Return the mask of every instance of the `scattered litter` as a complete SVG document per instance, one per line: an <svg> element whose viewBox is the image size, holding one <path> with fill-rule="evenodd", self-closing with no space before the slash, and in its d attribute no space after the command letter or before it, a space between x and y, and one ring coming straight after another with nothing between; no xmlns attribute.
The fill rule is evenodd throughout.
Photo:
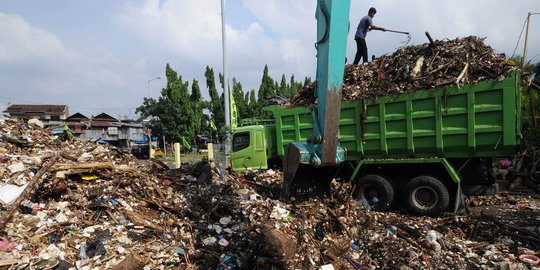
<svg viewBox="0 0 540 270"><path fill-rule="evenodd" d="M6 184L0 187L0 202L5 205L11 204L12 202L20 196L27 186L28 184L22 185L24 186L19 186L10 184Z"/></svg>
<svg viewBox="0 0 540 270"><path fill-rule="evenodd" d="M17 243L15 242L0 241L0 251L6 252L10 252L15 249L15 248L17 245Z"/></svg>
<svg viewBox="0 0 540 270"><path fill-rule="evenodd" d="M153 160L141 161L98 144L76 140L63 141L34 124L22 129L20 120L0 119L0 133L5 135L0 142L0 172L4 174L0 181L1 187L22 188L25 192L9 193L0 188L0 198L5 203L0 212L0 267L14 269L55 267L59 269L262 269L425 269L431 267L439 269L527 269L537 263L540 250L540 200L528 194L502 193L498 195L465 198L471 213L466 215L447 214L438 218L410 216L398 205L387 212L371 211L369 202L356 201L348 196L352 188L349 182L332 185L333 199L315 196L293 202L279 199L283 176L280 170L250 171L235 175L225 175L207 162L185 164L173 171ZM11 182L18 177L27 184L18 186ZM385 80L393 77L392 72L385 70ZM423 68L433 59L425 56ZM424 76L422 67L416 78ZM440 63L435 60L433 68ZM416 63L417 57L409 61Z"/></svg>

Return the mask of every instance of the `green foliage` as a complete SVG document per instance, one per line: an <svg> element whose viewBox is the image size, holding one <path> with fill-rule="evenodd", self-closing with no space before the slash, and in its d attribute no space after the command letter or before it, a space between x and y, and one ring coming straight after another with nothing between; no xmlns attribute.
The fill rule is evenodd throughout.
<svg viewBox="0 0 540 270"><path fill-rule="evenodd" d="M260 105L264 105L265 100L268 98L276 95L276 88L274 82L274 81L269 75L268 65L265 65L261 82L258 93L258 97L257 101Z"/></svg>
<svg viewBox="0 0 540 270"><path fill-rule="evenodd" d="M258 106L256 98L255 90L253 88L249 93L249 107L252 113L248 114L252 116L250 117L257 116L256 111L257 113L257 106Z"/></svg>
<svg viewBox="0 0 540 270"><path fill-rule="evenodd" d="M150 98L145 98L142 105L137 108L135 112L139 113L142 119L150 119L149 125L152 130L152 135L157 136L165 136L167 140L180 141L181 137L195 138L197 127L193 119L201 116L196 116L197 112L197 103L191 101L189 91L189 82L182 82L182 77L178 75L167 63L165 72L167 80L166 87L161 92L161 97L157 100Z"/></svg>
<svg viewBox="0 0 540 270"><path fill-rule="evenodd" d="M249 114L248 104L244 98L244 92L243 94L242 84L235 79L237 78L233 78L232 80L233 84L233 92L232 94L236 104L238 112L239 118L240 119L251 117Z"/></svg>
<svg viewBox="0 0 540 270"><path fill-rule="evenodd" d="M277 93L278 97L279 96L285 97L289 95L288 91L289 89L285 76L285 74L283 74L281 80Z"/></svg>
<svg viewBox="0 0 540 270"><path fill-rule="evenodd" d="M523 145L527 147L533 147L537 148L540 147L540 127L529 127L523 131Z"/></svg>
<svg viewBox="0 0 540 270"><path fill-rule="evenodd" d="M289 95L285 97L290 98L294 96L294 95L298 93L303 86L301 82L297 82L296 83L294 73L291 77L289 87Z"/></svg>
<svg viewBox="0 0 540 270"><path fill-rule="evenodd" d="M310 77L306 77L304 81L304 85L303 83L304 86L308 85L312 83L312 79Z"/></svg>
<svg viewBox="0 0 540 270"><path fill-rule="evenodd" d="M215 78L213 69L207 66L205 71L206 85L208 89L210 98L211 99L207 107L211 114L211 117L218 129L225 125L225 112L223 95L220 95L217 90L215 82Z"/></svg>
<svg viewBox="0 0 540 270"><path fill-rule="evenodd" d="M188 81L184 82L180 76L167 64L165 70L167 81L166 88L162 89L159 99L144 98L143 103L136 111L142 119L148 119L153 136L165 136L168 141L181 141L184 137L191 143L195 142L196 135L213 133L208 124L212 120L220 132L225 132L225 108L223 92L219 92L216 86L215 76L213 68L206 66L204 76L210 100L203 101L198 81L193 79L190 89ZM242 85L236 78L231 79L233 84L229 86L236 104L239 119L255 117L262 118L271 117L270 113L262 110L265 105L265 99L277 95L290 98L302 88L303 84L295 80L294 74L288 83L284 73L279 83L269 76L269 67L265 64L258 93L253 89L244 93ZM219 82L223 90L224 84L223 75L219 73ZM311 79L306 76L304 83L310 83ZM203 114L203 110L208 110L210 115Z"/></svg>
<svg viewBox="0 0 540 270"><path fill-rule="evenodd" d="M540 147L540 127L538 127L538 114L540 111L540 101L539 97L540 85L540 63L539 63L525 67L532 72L531 83L526 88L522 89L522 115L521 119L523 128L523 133L524 137L523 144L529 147Z"/></svg>
<svg viewBox="0 0 540 270"><path fill-rule="evenodd" d="M195 134L201 134L202 128L200 127L204 126L203 119L203 101L202 103L200 88L197 80L193 79L192 86L192 90L190 98L194 111L194 115L193 122L195 130Z"/></svg>

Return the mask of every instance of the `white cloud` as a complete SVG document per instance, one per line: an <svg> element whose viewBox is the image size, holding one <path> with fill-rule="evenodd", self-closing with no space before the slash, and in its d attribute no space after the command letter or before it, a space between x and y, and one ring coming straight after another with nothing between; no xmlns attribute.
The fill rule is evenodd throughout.
<svg viewBox="0 0 540 270"><path fill-rule="evenodd" d="M37 68L61 68L63 63L72 63L80 60L81 55L75 51L65 48L61 41L51 33L41 29L35 28L20 16L0 13L0 31L3 35L0 35L0 62L6 64L17 66L24 66L33 65Z"/></svg>
<svg viewBox="0 0 540 270"><path fill-rule="evenodd" d="M19 16L0 12L0 81L4 82L0 94L21 99L36 99L41 103L61 100L79 108L108 107L136 107L147 92L147 80L156 76L164 77L163 70L167 62L187 81L198 79L203 95L207 95L204 83L204 68L208 65L218 73L222 70L221 9L220 0L144 0L140 1L123 1L119 9L111 8L113 22L104 15L91 38L85 36L86 49L74 46L81 34L75 26L70 29L54 27L52 22L45 23L57 10L45 10L38 14L23 10ZM229 0L226 7L238 9L227 13L228 76L237 78L246 91L258 88L265 63L269 66L270 75L278 81L283 73L289 78L293 73L298 81L307 76L314 78L316 63L316 52L313 45L316 40L315 0ZM472 35L487 37L486 42L499 52L513 53L527 12L540 12L538 0L505 1L501 0L455 1L410 0L404 3L391 0L365 1L351 0L350 23L347 57L351 63L356 50L353 36L359 19L365 15L371 5L379 10L374 20L375 24L397 30L410 31L412 35L411 45L428 42L423 32L429 31L435 39L441 39ZM378 56L394 52L407 39L403 35L373 31L368 36L369 53ZM540 14L531 17L529 35L529 59L540 54ZM155 97L165 83L164 79L152 82L151 95ZM98 27L108 27L109 39L103 37ZM72 13L97 11L76 9L63 11ZM523 36L516 53L522 54ZM103 1L101 8L114 6Z"/></svg>
<svg viewBox="0 0 540 270"><path fill-rule="evenodd" d="M244 0L245 5L256 18L278 36L285 39L296 38L302 39L315 38L316 34L313 30L315 29L315 13L316 1L310 0L297 0L293 1L285 0Z"/></svg>
<svg viewBox="0 0 540 270"><path fill-rule="evenodd" d="M215 55L215 48L221 44L221 29L220 6L210 1L163 1L160 6L160 0L148 0L139 5L131 3L126 4L121 14L118 15L115 21L124 29L139 38L149 46L163 53L170 53L193 60L198 59L207 59Z"/></svg>
<svg viewBox="0 0 540 270"><path fill-rule="evenodd" d="M0 37L0 62L4 68L8 66L24 70L30 74L34 72L40 72L35 74L41 82L36 84L43 89L48 89L43 82L52 79L71 80L79 82L86 80L118 84L120 80L117 75L110 67L119 65L121 63L111 53L104 53L97 55L87 56L73 49L66 48L60 39L52 33L42 29L35 27L30 24L20 16L4 14L0 13L0 30L3 34ZM67 83L59 83L55 85L74 85ZM39 78L39 76L48 76L52 78ZM71 92L77 89L72 87ZM59 87L63 90L67 87Z"/></svg>
<svg viewBox="0 0 540 270"><path fill-rule="evenodd" d="M22 17L15 15L0 13L0 71L0 79L3 83L2 98L10 98L15 102L20 103L26 100L30 103L50 103L54 104L63 103L80 107L93 107L97 104L106 107L109 100L104 99L105 96L118 91L114 90L126 88L128 82L125 73L125 69L116 56L109 52L101 51L97 54L89 55L68 47L54 34L46 30L32 25Z"/></svg>
<svg viewBox="0 0 540 270"><path fill-rule="evenodd" d="M389 0L362 2L352 0L351 25L353 21L355 27L361 17L366 15L370 5L375 6L378 11L374 19L374 23L387 28L411 32L412 37L411 44L420 44L428 41L423 32L429 31L434 39L452 39L465 36L473 35L486 38L486 44L490 45L499 53L511 54L515 47L526 16L528 12L540 11L540 5L537 0L523 0L518 2L485 0L472 1L464 0L445 1L413 0L397 5L395 1ZM392 52L400 38L398 34L375 32L371 32L368 37L368 46L374 54L379 55ZM540 36L530 29L530 35L529 45L531 50L540 52ZM349 55L354 54L354 43L351 39L349 46ZM531 21L536 20L536 25L540 28L540 14L537 19L531 17ZM523 36L521 42L523 45Z"/></svg>
<svg viewBox="0 0 540 270"><path fill-rule="evenodd" d="M315 23L313 5L310 0L297 1L244 1L245 6L257 19L239 28L234 28L228 23L227 30L228 76L237 78L243 85L245 90L258 88L264 65L268 64L272 76L279 80L284 72L288 77L294 73L297 79L314 74L315 58L315 51L311 37L315 38L315 32L307 29L314 29ZM213 66L216 73L221 72L222 64L222 47L221 10L220 1L167 0L160 2L156 0L148 0L139 5L131 4L126 5L115 21L124 29L143 42L154 48L157 54L169 61L173 55L171 66L181 74L186 75L184 81L196 76L201 83L205 65ZM232 21L236 18L226 17L226 21Z"/></svg>

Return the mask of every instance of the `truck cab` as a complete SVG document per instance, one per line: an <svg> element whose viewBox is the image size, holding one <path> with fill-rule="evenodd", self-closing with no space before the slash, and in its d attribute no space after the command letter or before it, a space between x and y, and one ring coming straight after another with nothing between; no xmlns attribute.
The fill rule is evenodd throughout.
<svg viewBox="0 0 540 270"><path fill-rule="evenodd" d="M263 124L256 124L252 125L242 126L236 129L232 137L232 150L230 155L231 167L231 171L240 172L246 170L247 168L260 169L266 169L271 168L278 164L280 161L277 157L276 159L277 151L275 144L275 126L272 124L261 125Z"/></svg>

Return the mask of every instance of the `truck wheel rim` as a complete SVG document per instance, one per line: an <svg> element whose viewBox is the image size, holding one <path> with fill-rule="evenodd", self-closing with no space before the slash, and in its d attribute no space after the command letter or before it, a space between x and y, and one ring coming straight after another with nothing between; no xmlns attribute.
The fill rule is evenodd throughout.
<svg viewBox="0 0 540 270"><path fill-rule="evenodd" d="M379 191L376 187L370 185L368 186L363 186L360 191L359 198L361 198L365 199L370 206L374 206L380 204ZM373 199L377 198L377 200Z"/></svg>
<svg viewBox="0 0 540 270"><path fill-rule="evenodd" d="M365 193L365 197L369 199L374 199L372 198L378 197L378 190L374 187L368 187L367 189L366 187Z"/></svg>
<svg viewBox="0 0 540 270"><path fill-rule="evenodd" d="M422 186L418 187L413 190L411 195L413 200L413 204L418 208L424 210L429 210L433 208L438 204L439 198L439 197L436 191L432 187L426 186Z"/></svg>

